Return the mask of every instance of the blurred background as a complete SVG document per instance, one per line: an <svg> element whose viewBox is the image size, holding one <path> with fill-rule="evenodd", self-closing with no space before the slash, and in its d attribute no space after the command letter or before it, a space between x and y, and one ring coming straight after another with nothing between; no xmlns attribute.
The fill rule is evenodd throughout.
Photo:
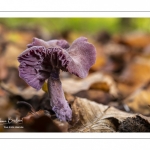
<svg viewBox="0 0 150 150"><path fill-rule="evenodd" d="M89 76L85 79L79 79L74 76L64 72L61 73L63 88L66 95L76 96L89 99L98 103L115 107L123 111L131 113L139 113L150 117L150 18L0 18L0 118L6 118L9 114L17 115L21 118L27 116L29 103L35 111L42 110L46 110L51 114L52 114L48 99L43 90L37 91L28 86L18 75L18 63L17 58L20 53L26 49L26 45L32 42L33 36L44 40L59 39L65 39L71 44L75 39L81 36L87 37L89 42L90 42L95 46L97 53L96 63L90 68ZM17 105L18 100L28 102L27 106ZM41 130L37 126L37 130L27 129L27 131L37 131ZM6 131L2 128L0 128L1 131Z"/></svg>

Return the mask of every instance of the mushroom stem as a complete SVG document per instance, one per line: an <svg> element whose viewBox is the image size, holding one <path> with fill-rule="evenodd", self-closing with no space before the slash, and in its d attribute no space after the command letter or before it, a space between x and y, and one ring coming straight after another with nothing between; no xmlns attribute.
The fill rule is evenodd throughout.
<svg viewBox="0 0 150 150"><path fill-rule="evenodd" d="M48 90L50 101L50 105L52 106L52 110L55 112L57 117L62 121L70 121L72 116L72 112L71 108L70 108L68 103L65 98L64 93L62 89L62 87L61 82L59 78L59 73L57 73L57 76L55 71L53 75L53 72L50 77L48 79Z"/></svg>

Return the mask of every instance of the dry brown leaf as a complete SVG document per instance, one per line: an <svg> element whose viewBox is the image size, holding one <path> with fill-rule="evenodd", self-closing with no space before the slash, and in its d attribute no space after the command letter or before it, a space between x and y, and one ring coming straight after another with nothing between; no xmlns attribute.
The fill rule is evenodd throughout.
<svg viewBox="0 0 150 150"><path fill-rule="evenodd" d="M109 72L116 72L118 73L122 71L130 59L131 55L129 52L130 52L130 48L122 44L118 44L113 41L112 41L107 44L103 46L103 50L107 59L107 62L103 68L104 71Z"/></svg>
<svg viewBox="0 0 150 150"><path fill-rule="evenodd" d="M116 99L111 95L109 93L97 90L93 90L89 89L91 90L84 90L79 92L73 95L75 96L83 98L86 98L92 101L94 101L98 103L104 104L108 104L111 100L112 101Z"/></svg>
<svg viewBox="0 0 150 150"><path fill-rule="evenodd" d="M90 100L80 98L76 98L72 104L73 118L70 124L71 124L71 127L69 129L70 132L116 132L117 130L114 121L112 121L113 119L118 121L119 122L123 121L125 118L129 117L133 117L134 115L115 109L115 108L89 101Z"/></svg>
<svg viewBox="0 0 150 150"><path fill-rule="evenodd" d="M41 110L38 111L33 113L28 113L27 116L26 116L22 118L23 120L23 124L25 127L26 131L31 132L66 132L68 128L68 124L63 122L57 121L53 121L49 113L45 113L45 111Z"/></svg>
<svg viewBox="0 0 150 150"><path fill-rule="evenodd" d="M131 108L134 112L143 114L144 115L150 115L150 91L146 90L143 90L138 92L132 97L127 99L129 100L125 103L130 107L128 108Z"/></svg>
<svg viewBox="0 0 150 150"><path fill-rule="evenodd" d="M96 82L98 83L93 83L90 87L90 89L95 89L99 90L99 89L104 91L109 92L109 87L107 83L105 82Z"/></svg>
<svg viewBox="0 0 150 150"><path fill-rule="evenodd" d="M150 78L150 60L145 58L140 57L136 57L131 64L128 64L130 65L126 68L122 74L121 79L122 81L136 84L140 84L149 80Z"/></svg>
<svg viewBox="0 0 150 150"><path fill-rule="evenodd" d="M119 90L119 91L121 94L123 98L125 98L129 96L131 93L132 95L132 91L133 92L139 87L141 86L127 84L125 81L124 83L118 82L117 86Z"/></svg>
<svg viewBox="0 0 150 150"><path fill-rule="evenodd" d="M106 83L107 84L107 88L109 88L109 92L112 96L117 97L118 95L118 91L115 83L113 79L109 76L99 72L95 73L93 73L88 76L87 78L79 80L71 79L64 79L62 80L62 84L63 90L67 93L74 94L83 90L88 90L92 85L93 89L95 86L93 84L97 83L101 84L102 82L102 84ZM104 89L100 84L99 88L99 90L104 90ZM101 87L103 88L100 89L100 87Z"/></svg>
<svg viewBox="0 0 150 150"><path fill-rule="evenodd" d="M26 89L22 90L21 90L15 86L16 85L10 84L0 83L0 88L1 86L4 90L13 95L18 95L22 97L27 100L31 98L36 95L40 98L41 97L42 97L45 92L42 90L37 91L37 90L31 87L27 87Z"/></svg>
<svg viewBox="0 0 150 150"><path fill-rule="evenodd" d="M103 50L102 46L101 46L93 41L92 42L96 49L96 61L94 65L92 66L90 70L95 71L97 71L101 69L106 63L106 58L104 54L104 50Z"/></svg>
<svg viewBox="0 0 150 150"><path fill-rule="evenodd" d="M150 35L146 34L138 33L139 32L136 33L132 33L124 36L124 42L133 47L138 48L143 48L148 45L150 44Z"/></svg>
<svg viewBox="0 0 150 150"><path fill-rule="evenodd" d="M57 119L53 120L53 121L58 127L61 131L62 132L68 132L68 123L66 122L60 121Z"/></svg>
<svg viewBox="0 0 150 150"><path fill-rule="evenodd" d="M103 48L105 55L110 56L119 56L117 57L121 56L120 57L128 53L128 48L126 46L119 44L113 43L115 42L111 42L109 43L104 46L103 47Z"/></svg>
<svg viewBox="0 0 150 150"><path fill-rule="evenodd" d="M129 95L137 89L141 87L142 85L150 80L150 62L149 58L145 57L141 56L143 57L139 56L141 57L137 57L129 64L128 65L124 71L123 71L121 75L118 79L119 79L119 81L117 85L118 88L121 94L125 97Z"/></svg>

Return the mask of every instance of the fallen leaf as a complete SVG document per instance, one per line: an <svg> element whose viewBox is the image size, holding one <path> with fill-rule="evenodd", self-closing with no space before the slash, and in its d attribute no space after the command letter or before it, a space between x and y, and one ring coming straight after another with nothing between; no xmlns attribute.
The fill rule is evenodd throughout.
<svg viewBox="0 0 150 150"><path fill-rule="evenodd" d="M150 44L150 35L149 34L145 34L140 32L135 32L137 33L132 33L128 34L123 37L124 38L124 42L131 46L135 48L143 48L148 45Z"/></svg>
<svg viewBox="0 0 150 150"><path fill-rule="evenodd" d="M109 87L109 92L112 96L117 97L118 97L118 90L114 81L113 78L112 78L109 76L99 72L96 73L94 73L90 74L87 78L81 80L71 79L62 79L62 84L63 90L67 93L74 94L83 90L87 90L91 87L93 89L97 88L98 87L99 90L104 90L104 86L103 88L101 85L105 83L105 86L107 83L107 91ZM98 82L100 86L98 86L96 88L95 84L98 84Z"/></svg>
<svg viewBox="0 0 150 150"><path fill-rule="evenodd" d="M146 58L141 57L137 57L133 59L133 60L126 68L122 73L121 77L120 75L120 80L127 83L138 84L136 85L143 84L144 82L148 82L146 81L150 80L150 60Z"/></svg>
<svg viewBox="0 0 150 150"><path fill-rule="evenodd" d="M71 106L73 113L73 117L71 122L70 123L71 127L69 128L69 132L116 132L117 130L114 123L110 120L113 118L114 118L120 122L127 118L128 117L133 117L134 115L115 109L115 108L89 101L90 100L80 98L76 98Z"/></svg>
<svg viewBox="0 0 150 150"><path fill-rule="evenodd" d="M118 76L117 81L117 85L118 89L123 96L124 98L128 96L137 89L141 87L144 83L147 83L150 79L150 62L148 57L144 56L136 56L126 67L122 73Z"/></svg>
<svg viewBox="0 0 150 150"><path fill-rule="evenodd" d="M1 84L0 82L0 87L9 93L9 94L14 95L18 95L22 97L27 100L32 98L32 97L36 95L39 96L40 99L43 95L44 93L44 91L42 90L37 91L37 90L31 87L28 87L23 90L21 90L17 87L15 85L7 84L6 84L2 82Z"/></svg>
<svg viewBox="0 0 150 150"><path fill-rule="evenodd" d="M99 71L106 63L106 59L103 48L102 47L102 46L97 43L93 41L92 42L96 49L96 61L92 67L91 67L90 71Z"/></svg>
<svg viewBox="0 0 150 150"><path fill-rule="evenodd" d="M150 102L150 91L144 90L142 91L141 91L138 93L133 97L129 99L128 100L126 103L130 109L132 109L134 112L139 113L145 115L150 115L150 106L149 108Z"/></svg>
<svg viewBox="0 0 150 150"><path fill-rule="evenodd" d="M103 46L103 50L105 54L105 56L107 59L107 61L104 67L103 68L104 71L107 72L116 72L118 73L122 71L126 65L127 63L130 59L130 55L129 51L130 49L126 46L122 44L118 44L114 42L111 42Z"/></svg>
<svg viewBox="0 0 150 150"><path fill-rule="evenodd" d="M106 92L102 91L94 90L89 89L91 90L83 90L73 95L75 96L88 99L92 101L94 101L98 103L104 104L108 104L109 102L114 100L114 97L110 94Z"/></svg>
<svg viewBox="0 0 150 150"><path fill-rule="evenodd" d="M60 121L57 119L53 120L53 121L58 127L61 131L62 132L68 132L68 126L69 126L67 122Z"/></svg>
<svg viewBox="0 0 150 150"><path fill-rule="evenodd" d="M45 112L44 110L39 110L39 111L32 113L28 113L27 116L22 118L23 120L23 125L25 126L25 130L29 132L64 132L68 131L68 124L65 122L61 122L56 120L54 121L52 120L50 114Z"/></svg>
<svg viewBox="0 0 150 150"><path fill-rule="evenodd" d="M106 82L95 82L97 83L93 83L90 87L90 89L95 89L100 90L98 89L105 91L105 92L109 92L110 87L109 86Z"/></svg>

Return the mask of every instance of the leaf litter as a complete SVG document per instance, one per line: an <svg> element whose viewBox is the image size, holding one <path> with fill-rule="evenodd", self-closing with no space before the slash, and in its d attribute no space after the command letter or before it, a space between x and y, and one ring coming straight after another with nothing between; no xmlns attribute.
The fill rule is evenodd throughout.
<svg viewBox="0 0 150 150"><path fill-rule="evenodd" d="M107 33L103 33L102 35L98 35L95 39L89 38L89 39L94 45L97 51L96 62L91 68L88 76L84 79L79 79L65 72L61 72L61 76L62 86L65 93L66 100L67 100L72 111L72 121L60 121L50 105L48 95L46 89L37 91L26 84L18 75L18 65L17 57L25 48L28 43L32 40L32 37L37 36L36 30L31 32L21 31L12 32L5 29L4 32L6 32L8 36L2 34L2 43L0 47L0 119L7 120L10 115L12 120L17 118L23 120L23 124L19 124L14 121L6 125L13 126L22 125L24 128L7 129L0 125L0 131L3 132L150 132L150 105L149 82L150 78L149 73L150 73L149 50L149 40L150 36L142 34L137 35L111 36ZM69 36L71 43L75 38L76 33L72 32ZM31 110L28 106L32 106ZM40 35L43 37L46 35Z"/></svg>

